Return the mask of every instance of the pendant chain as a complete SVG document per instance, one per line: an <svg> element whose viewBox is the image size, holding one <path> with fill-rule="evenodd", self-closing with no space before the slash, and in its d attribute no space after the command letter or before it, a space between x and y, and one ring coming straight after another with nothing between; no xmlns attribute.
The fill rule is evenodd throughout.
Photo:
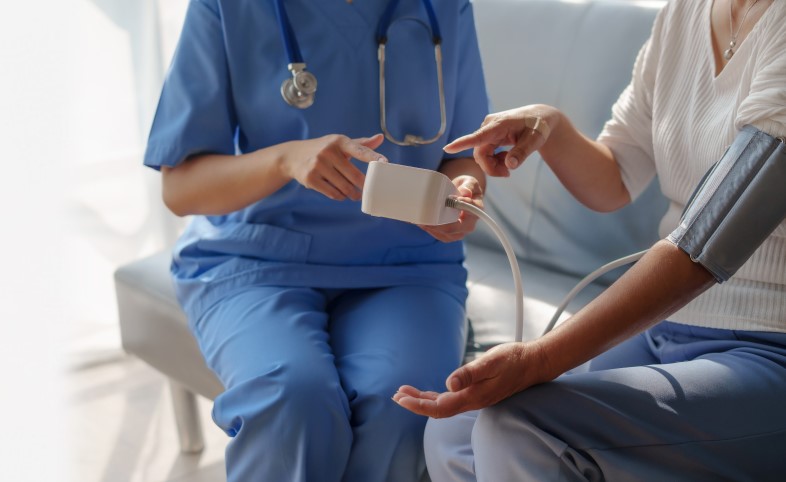
<svg viewBox="0 0 786 482"><path fill-rule="evenodd" d="M734 32L733 23L733 14L732 7L733 1L729 0L729 22L731 39L728 48L724 51L723 55L726 60L729 60L734 54L734 49L737 45L737 38L751 9L757 4L759 0L755 0L746 10L738 27L736 33Z"/></svg>

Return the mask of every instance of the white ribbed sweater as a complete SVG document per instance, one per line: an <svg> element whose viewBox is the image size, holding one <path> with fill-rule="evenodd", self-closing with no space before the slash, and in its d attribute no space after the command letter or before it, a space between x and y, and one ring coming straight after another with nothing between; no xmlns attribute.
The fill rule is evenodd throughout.
<svg viewBox="0 0 786 482"><path fill-rule="evenodd" d="M751 124L775 136L786 136L786 0L775 0L738 48L733 57L716 78L710 27L711 0L671 0L660 13L654 25L652 35L639 54L630 84L613 107L613 115L598 139L612 149L621 167L624 181L632 197L637 197L657 173L663 194L672 202L660 225L661 235L665 237L677 226L686 202L704 174L721 156L742 125ZM786 223L784 221L729 281L713 287L670 318L674 322L716 328L786 332Z"/></svg>

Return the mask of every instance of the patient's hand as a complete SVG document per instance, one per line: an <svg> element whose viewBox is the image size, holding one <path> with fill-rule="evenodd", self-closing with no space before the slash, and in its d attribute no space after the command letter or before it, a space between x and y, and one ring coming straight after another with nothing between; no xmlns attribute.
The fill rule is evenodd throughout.
<svg viewBox="0 0 786 482"><path fill-rule="evenodd" d="M470 148L474 148L473 153L475 160L488 175L500 177L508 177L511 170L520 166L526 158L545 144L549 137L551 131L559 122L560 114L558 110L549 106L539 104L527 106L491 114L486 117L478 130L455 140L443 148L448 153L455 153ZM508 151L497 152L497 148L512 146Z"/></svg>
<svg viewBox="0 0 786 482"><path fill-rule="evenodd" d="M392 398L401 406L415 413L435 418L449 417L462 412L488 407L542 380L545 367L539 348L534 343L507 343L493 348L481 357L454 371L448 378L446 385L449 391L441 393L421 391L414 387L403 385Z"/></svg>

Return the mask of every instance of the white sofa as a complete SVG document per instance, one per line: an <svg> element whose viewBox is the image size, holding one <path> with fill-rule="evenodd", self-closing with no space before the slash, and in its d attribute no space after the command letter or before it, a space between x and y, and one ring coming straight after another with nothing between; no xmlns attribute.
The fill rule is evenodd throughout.
<svg viewBox="0 0 786 482"><path fill-rule="evenodd" d="M628 83L636 55L649 34L655 15L665 2L613 0L475 0L475 18L492 112L534 103L544 103L561 108L586 135L596 137L609 117L612 104ZM525 339L539 336L558 304L580 278L612 260L647 248L657 240L657 225L668 204L655 183L633 204L615 213L604 214L591 211L575 201L536 153L508 179L490 179L485 200L486 210L509 235L521 265L525 297ZM484 346L513 339L515 309L509 263L501 253L500 244L488 228L482 225L467 242L467 263L470 273L470 296L467 309L477 341ZM612 272L580 293L568 308L573 311L594 297L621 272Z"/></svg>
<svg viewBox="0 0 786 482"><path fill-rule="evenodd" d="M475 16L487 83L494 112L534 102L559 106L589 136L597 135L610 114L610 106L627 83L637 51L648 36L654 17L663 2L604 0L475 0ZM667 204L654 184L635 204L613 214L597 214L586 209L573 200L539 158L533 157L509 179L490 179L486 197L487 210L513 241L522 274L525 298L525 340L539 335L559 302L581 277L610 260L647 248L657 240L656 225ZM182 451L193 452L201 450L203 445L195 395L215 398L222 390L221 384L206 367L176 301L169 277L169 253L164 252L119 268L115 277L123 349L150 364L170 379ZM515 300L511 270L502 246L491 230L480 222L478 230L466 240L470 295L467 308L474 335L471 353L514 338ZM604 289L601 281L585 288L567 308L574 311ZM602 281L609 282L614 276L606 276Z"/></svg>

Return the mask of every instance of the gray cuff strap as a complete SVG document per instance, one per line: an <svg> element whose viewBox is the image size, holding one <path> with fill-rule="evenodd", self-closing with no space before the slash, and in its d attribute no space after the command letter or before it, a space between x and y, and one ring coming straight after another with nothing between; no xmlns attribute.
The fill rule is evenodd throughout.
<svg viewBox="0 0 786 482"><path fill-rule="evenodd" d="M783 139L774 138L752 126L745 125L723 156L706 174L689 201L678 228L666 238L687 253L693 261L700 263L721 283L729 279L786 217L786 148Z"/></svg>

